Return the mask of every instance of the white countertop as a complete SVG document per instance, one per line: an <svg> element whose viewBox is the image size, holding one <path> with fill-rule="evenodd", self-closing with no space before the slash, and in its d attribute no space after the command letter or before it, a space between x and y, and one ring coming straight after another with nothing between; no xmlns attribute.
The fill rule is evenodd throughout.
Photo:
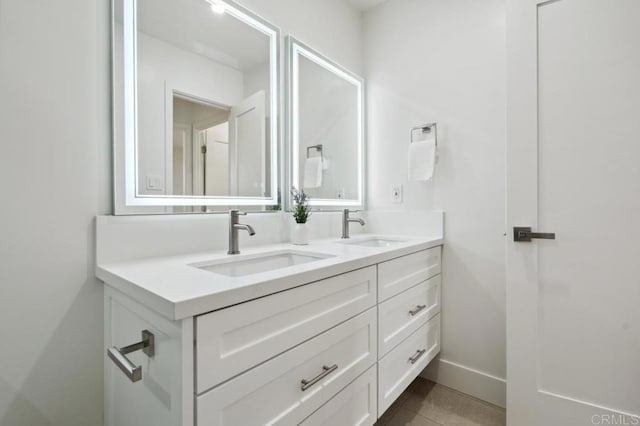
<svg viewBox="0 0 640 426"><path fill-rule="evenodd" d="M107 284L142 304L172 320L180 320L253 299L378 263L442 244L442 237L413 238L405 236L361 234L353 237L351 241L374 238L405 240L387 247L365 247L341 243L339 238L311 241L309 245L301 246L285 243L241 249L242 253L233 257L220 250L181 256L164 257L97 265L96 275ZM317 253L333 256L328 258L257 274L234 277L216 274L191 265L231 259L238 260L264 253L283 251Z"/></svg>

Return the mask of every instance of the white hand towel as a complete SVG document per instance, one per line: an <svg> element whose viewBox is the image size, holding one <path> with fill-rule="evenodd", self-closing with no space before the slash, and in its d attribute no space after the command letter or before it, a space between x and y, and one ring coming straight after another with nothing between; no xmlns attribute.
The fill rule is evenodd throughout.
<svg viewBox="0 0 640 426"><path fill-rule="evenodd" d="M409 175L408 177L410 181L427 181L431 179L434 174L436 154L436 144L434 140L427 141L415 142L410 144L408 154L408 165Z"/></svg>
<svg viewBox="0 0 640 426"><path fill-rule="evenodd" d="M303 188L306 189L317 188L322 186L323 170L323 164L322 157L316 157L307 158L305 162L304 179Z"/></svg>

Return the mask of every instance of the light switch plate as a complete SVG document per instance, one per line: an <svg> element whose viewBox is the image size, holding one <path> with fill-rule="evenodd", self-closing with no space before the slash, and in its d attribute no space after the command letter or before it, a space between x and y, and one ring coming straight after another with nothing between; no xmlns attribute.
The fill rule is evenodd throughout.
<svg viewBox="0 0 640 426"><path fill-rule="evenodd" d="M148 190L161 191L163 190L162 177L157 175L148 175L146 181L146 189Z"/></svg>
<svg viewBox="0 0 640 426"><path fill-rule="evenodd" d="M393 184L395 185L391 185L391 202L394 204L401 204L403 201L403 194L402 192L403 188L401 184Z"/></svg>

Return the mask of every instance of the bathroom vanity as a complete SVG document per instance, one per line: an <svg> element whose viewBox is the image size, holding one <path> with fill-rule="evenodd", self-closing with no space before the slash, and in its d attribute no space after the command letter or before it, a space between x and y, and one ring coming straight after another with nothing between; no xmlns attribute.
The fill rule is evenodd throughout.
<svg viewBox="0 0 640 426"><path fill-rule="evenodd" d="M244 425L283 424L372 425L440 350L441 239L360 235L349 240L334 239L314 241L307 247L279 244L251 248L234 257L221 251L97 265L97 274L105 283L105 350L113 353L105 361L106 424L110 426L143 425ZM122 353L124 346L146 341L130 354ZM150 335L153 339L151 356L148 352Z"/></svg>
<svg viewBox="0 0 640 426"><path fill-rule="evenodd" d="M348 238L350 222L366 223L359 217L350 218L348 209L365 210L365 82L361 77L290 34L282 34L278 26L231 0L113 0L114 211L116 215L159 215L126 218L104 217L97 218L97 275L105 284L105 424L109 426L249 425L280 424L372 425L440 350L440 321L442 214L431 223L427 213L409 222L407 212L377 222L411 236L361 235ZM280 210L291 210L292 200L287 195L292 187L306 190L313 210L342 211L342 239L331 214L313 216L314 233L323 237L304 247L288 244L291 218ZM261 212L238 224L240 212L233 210L228 223L217 215L181 214L225 211L235 208ZM239 242L253 234L252 247L240 250ZM228 250L219 249L228 232L230 239ZM416 232L435 223L434 232Z"/></svg>

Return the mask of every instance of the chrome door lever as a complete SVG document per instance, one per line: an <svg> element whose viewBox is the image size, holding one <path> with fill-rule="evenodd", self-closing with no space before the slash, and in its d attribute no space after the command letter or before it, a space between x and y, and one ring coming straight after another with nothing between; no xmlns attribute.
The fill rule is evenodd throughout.
<svg viewBox="0 0 640 426"><path fill-rule="evenodd" d="M544 233L532 232L531 227L514 227L514 242L530 242L534 239L546 239L555 240L555 233Z"/></svg>

